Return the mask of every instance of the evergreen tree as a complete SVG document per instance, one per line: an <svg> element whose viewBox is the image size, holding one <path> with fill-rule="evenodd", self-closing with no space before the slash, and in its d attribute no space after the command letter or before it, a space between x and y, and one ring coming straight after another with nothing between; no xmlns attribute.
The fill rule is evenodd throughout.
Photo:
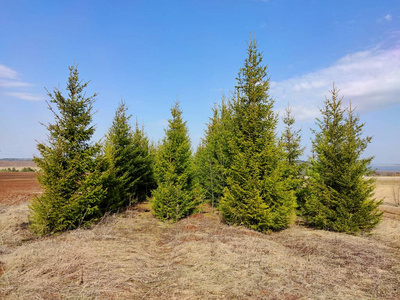
<svg viewBox="0 0 400 300"><path fill-rule="evenodd" d="M194 177L192 163L192 159L190 142L186 125L182 118L182 112L177 102L171 110L172 117L169 121L169 125L165 132L165 136L162 143L158 149L155 168L158 187L153 192L152 208L156 217L163 220L169 220L175 222L180 219L189 215L194 211L199 202L199 198L195 196L194 185Z"/></svg>
<svg viewBox="0 0 400 300"><path fill-rule="evenodd" d="M374 189L373 181L364 179L364 176L371 174L370 163L374 157L360 158L372 138L368 137L362 138L364 124L359 124L359 118L351 107L346 111L342 106L342 98L338 98L338 90L333 87L331 100L326 99L325 106L321 111L323 118L316 121L319 131L314 131L315 137L312 144L314 157L311 161L310 174L310 189L311 193L305 204L304 211L306 218L311 225L321 229L331 230L352 233L373 228L379 222L382 213L377 210L381 202L372 198Z"/></svg>
<svg viewBox="0 0 400 300"><path fill-rule="evenodd" d="M132 203L145 200L150 190L154 188L153 163L151 155L150 157L148 140L143 130L142 131L137 124L134 132L129 122L131 115L127 115L127 108L124 102L121 102L118 107L111 127L106 137L105 148L105 156L107 164L107 170L105 178L106 185L108 188L108 193L106 201L103 206L104 211L115 211Z"/></svg>
<svg viewBox="0 0 400 300"><path fill-rule="evenodd" d="M131 116L127 114L127 108L124 102L121 102L116 110L113 122L107 134L104 148L104 152L107 164L107 172L106 181L108 189L108 193L106 201L103 206L104 211L115 211L135 201L134 192L136 181L136 177L133 175L135 171L135 167L133 163L135 157L133 149L132 128L129 122Z"/></svg>
<svg viewBox="0 0 400 300"><path fill-rule="evenodd" d="M232 138L229 144L229 150L232 156L232 162L228 173L227 186L224 191L220 204L222 214L227 223L244 225L253 229L264 232L270 230L277 230L285 228L290 224L294 217L295 199L294 195L290 188L290 183L285 176L287 165L275 135L277 117L273 110L274 100L268 95L269 85L269 79L267 75L267 67L262 65L263 56L257 49L256 41L251 41L248 47L248 56L242 69L241 67L237 80L237 94L233 106L232 129Z"/></svg>
<svg viewBox="0 0 400 300"><path fill-rule="evenodd" d="M286 154L286 158L290 166L296 166L299 162L300 156L304 153L304 149L301 145L301 130L294 130L293 126L295 123L295 119L292 113L292 109L288 106L285 110L285 114L283 118L283 121L285 125L285 129L283 134L281 138L281 143L285 153Z"/></svg>
<svg viewBox="0 0 400 300"><path fill-rule="evenodd" d="M71 66L67 87L68 97L64 97L59 89L54 89L53 93L48 93L50 98L49 109L54 114L55 120L54 124L44 125L49 132L47 144L39 142L38 147L41 157L34 157L34 161L41 170L38 177L40 185L44 190L43 194L32 201L30 218L33 230L41 235L88 225L98 219L101 215L100 205L106 195L101 183L101 170L97 158L100 148L97 144L91 144L90 140L95 130L92 121L92 107L95 100L96 94L90 97L86 97L84 91L88 84L79 80L79 74L76 66Z"/></svg>
<svg viewBox="0 0 400 300"><path fill-rule="evenodd" d="M205 193L205 198L210 201L212 206L218 206L219 200L223 194L223 190L226 185L226 175L230 165L231 159L229 152L229 147L228 143L231 138L231 111L224 98L219 108L215 107L213 110L213 118L211 118L206 131L205 137L201 142L196 152L195 158L196 174L200 184Z"/></svg>
<svg viewBox="0 0 400 300"><path fill-rule="evenodd" d="M134 170L133 177L136 178L135 183L133 197L141 202L147 199L145 198L151 195L150 191L156 187L154 175L154 156L151 152L151 148L149 144L149 141L145 133L143 127L141 130L138 123L136 123L135 131L134 131L132 139L133 143L133 153L134 161L133 159Z"/></svg>
<svg viewBox="0 0 400 300"><path fill-rule="evenodd" d="M291 185L291 189L295 191L296 196L298 203L303 202L304 194L303 184L304 180L304 172L305 164L300 162L300 157L303 153L304 149L301 145L301 130L294 130L295 119L293 115L290 107L288 106L285 110L285 114L283 118L283 122L285 125L285 129L281 137L281 146L286 157L287 162L289 167L288 167L286 175L290 181Z"/></svg>

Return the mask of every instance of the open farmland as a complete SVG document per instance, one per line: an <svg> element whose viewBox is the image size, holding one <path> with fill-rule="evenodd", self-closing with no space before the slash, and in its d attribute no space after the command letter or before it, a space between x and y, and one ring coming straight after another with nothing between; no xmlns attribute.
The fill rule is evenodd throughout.
<svg viewBox="0 0 400 300"><path fill-rule="evenodd" d="M17 204L21 202L25 202L29 201L32 197L37 195L41 193L41 191L37 181L37 174L33 172L0 172L0 203L7 205L13 205Z"/></svg>
<svg viewBox="0 0 400 300"><path fill-rule="evenodd" d="M18 170L20 170L25 167L36 168L36 164L31 160L0 160L0 169L14 168Z"/></svg>
<svg viewBox="0 0 400 300"><path fill-rule="evenodd" d="M217 211L205 205L201 212L174 224L163 223L152 216L148 203L138 205L120 214L106 217L90 229L67 232L54 236L39 238L32 235L28 228L28 202L12 201L0 204L0 274L0 299L292 299L400 299L400 208L395 206L392 191L398 178L378 178L375 198L386 197L382 208L386 212L380 225L370 234L356 236L311 229L303 226L300 221L287 230L266 235L243 228L223 224ZM39 191L33 176L31 195ZM16 179L12 185L18 187L18 173L13 173ZM27 194L21 187L20 191ZM17 191L13 194L18 197Z"/></svg>

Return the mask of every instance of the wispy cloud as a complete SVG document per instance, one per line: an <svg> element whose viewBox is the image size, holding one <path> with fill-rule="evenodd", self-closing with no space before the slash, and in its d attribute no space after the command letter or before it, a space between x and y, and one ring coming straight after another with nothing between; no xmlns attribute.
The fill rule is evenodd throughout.
<svg viewBox="0 0 400 300"><path fill-rule="evenodd" d="M4 65L1 65L0 63L0 78L12 79L16 79L18 73L10 68Z"/></svg>
<svg viewBox="0 0 400 300"><path fill-rule="evenodd" d="M31 86L32 84L18 80L19 73L14 70L4 65L0 65L0 87L20 87Z"/></svg>
<svg viewBox="0 0 400 300"><path fill-rule="evenodd" d="M33 101L41 101L45 99L43 96L38 95L30 93L24 92L7 92L6 95L17 98L22 100Z"/></svg>
<svg viewBox="0 0 400 300"><path fill-rule="evenodd" d="M349 54L335 62L332 66L283 81L271 83L271 95L276 99L278 108L281 109L289 103L292 106L298 120L308 120L312 119L318 115L319 111L318 107L322 107L325 95L329 97L329 90L331 90L333 81L340 90L340 94L345 97L344 102L351 101L354 106L360 111L370 111L386 107L391 105L400 103L400 46L387 50L375 49Z"/></svg>
<svg viewBox="0 0 400 300"><path fill-rule="evenodd" d="M33 101L39 101L44 100L44 96L34 94L24 91L19 90L15 91L17 89L34 86L32 83L26 82L20 80L20 74L16 71L4 65L0 65L0 87L3 91L5 95L17 98L22 100Z"/></svg>
<svg viewBox="0 0 400 300"><path fill-rule="evenodd" d="M385 20L389 22L392 21L392 15L391 14L387 14L384 18Z"/></svg>
<svg viewBox="0 0 400 300"><path fill-rule="evenodd" d="M32 86L33 84L25 82L18 81L2 80L0 78L0 87L23 87Z"/></svg>
<svg viewBox="0 0 400 300"><path fill-rule="evenodd" d="M380 24L387 22L391 22L393 18L394 17L390 14L388 14L383 17L377 19L377 23Z"/></svg>

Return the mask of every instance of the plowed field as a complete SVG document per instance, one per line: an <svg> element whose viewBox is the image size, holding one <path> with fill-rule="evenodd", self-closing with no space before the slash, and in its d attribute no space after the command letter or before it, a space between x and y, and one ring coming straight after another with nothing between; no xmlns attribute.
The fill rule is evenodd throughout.
<svg viewBox="0 0 400 300"><path fill-rule="evenodd" d="M28 201L33 197L41 193L41 190L38 183L37 178L37 174L33 172L0 172L0 204L12 205Z"/></svg>

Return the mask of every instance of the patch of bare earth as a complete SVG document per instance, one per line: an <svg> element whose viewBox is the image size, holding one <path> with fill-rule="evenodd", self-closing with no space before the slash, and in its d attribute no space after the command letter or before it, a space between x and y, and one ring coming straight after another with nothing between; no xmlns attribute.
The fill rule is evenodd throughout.
<svg viewBox="0 0 400 300"><path fill-rule="evenodd" d="M105 217L91 229L81 229L49 237L37 238L29 230L27 221L29 212L27 202L14 205L0 205L0 299L291 299L400 299L400 219L390 217L385 213L383 220L371 234L356 236L310 229L297 224L286 230L266 235L243 228L222 224L219 212L205 205L202 211L175 224L164 223L154 218L147 203L141 204L120 214ZM389 199L385 199L385 204L395 210ZM377 199L382 196L377 188Z"/></svg>
<svg viewBox="0 0 400 300"><path fill-rule="evenodd" d="M31 200L31 198L40 194L41 192L37 179L37 173L33 172L0 172L0 205L13 205Z"/></svg>

